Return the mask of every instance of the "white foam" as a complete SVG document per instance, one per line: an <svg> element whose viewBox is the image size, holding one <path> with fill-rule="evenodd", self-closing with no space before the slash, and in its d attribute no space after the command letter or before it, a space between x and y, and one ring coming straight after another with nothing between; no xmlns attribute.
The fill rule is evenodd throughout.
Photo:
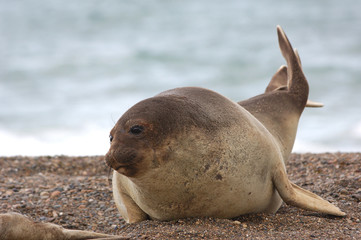
<svg viewBox="0 0 361 240"><path fill-rule="evenodd" d="M361 121L359 121L355 126L353 129L352 133L351 131L352 136L358 139L361 139Z"/></svg>
<svg viewBox="0 0 361 240"><path fill-rule="evenodd" d="M333 153L334 149L333 151L330 146L324 145L320 143L310 142L308 142L296 139L292 152L303 153L309 152L316 153L327 152L332 151Z"/></svg>
<svg viewBox="0 0 361 240"><path fill-rule="evenodd" d="M28 156L51 155L68 155L72 156L97 155L104 155L107 151L109 147L108 139L107 138L109 130L94 128L96 127L87 127L87 128L78 132L73 132L61 130L52 130L40 136L21 136L18 134L12 133L5 130L0 130L0 156L7 156L24 155Z"/></svg>

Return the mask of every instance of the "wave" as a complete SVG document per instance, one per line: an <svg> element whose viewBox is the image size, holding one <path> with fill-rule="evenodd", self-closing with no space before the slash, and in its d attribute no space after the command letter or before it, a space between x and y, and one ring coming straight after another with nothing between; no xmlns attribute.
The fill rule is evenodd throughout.
<svg viewBox="0 0 361 240"><path fill-rule="evenodd" d="M72 132L64 130L51 130L38 136L31 135L25 136L2 129L0 129L0 147L1 145L0 156L16 156L20 155L29 156L52 155L86 156L87 155L103 155L107 152L109 147L108 136L109 130L101 129L94 127L88 127L80 132Z"/></svg>

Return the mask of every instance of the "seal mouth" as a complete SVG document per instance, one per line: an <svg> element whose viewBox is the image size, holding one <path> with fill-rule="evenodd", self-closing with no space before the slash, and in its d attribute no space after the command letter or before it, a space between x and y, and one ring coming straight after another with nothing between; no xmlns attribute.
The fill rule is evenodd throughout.
<svg viewBox="0 0 361 240"><path fill-rule="evenodd" d="M119 173L126 176L132 176L133 174L136 170L136 163L119 164L113 157L114 160L109 162L107 158L106 163L110 168Z"/></svg>
<svg viewBox="0 0 361 240"><path fill-rule="evenodd" d="M136 164L136 162L134 162L135 157L137 157L133 154L130 154L120 161L116 157L114 153L115 152L108 152L106 155L105 161L108 166L116 171L117 171L122 168L125 169L131 168L132 166Z"/></svg>
<svg viewBox="0 0 361 240"><path fill-rule="evenodd" d="M109 167L118 173L124 175L128 177L131 177L135 175L138 170L137 169L137 163L119 164L115 162L115 163L107 165L109 166Z"/></svg>
<svg viewBox="0 0 361 240"><path fill-rule="evenodd" d="M117 171L122 168L126 169L131 167L136 163L130 163L132 164L127 164L119 165L114 167L110 166L110 167L116 171Z"/></svg>

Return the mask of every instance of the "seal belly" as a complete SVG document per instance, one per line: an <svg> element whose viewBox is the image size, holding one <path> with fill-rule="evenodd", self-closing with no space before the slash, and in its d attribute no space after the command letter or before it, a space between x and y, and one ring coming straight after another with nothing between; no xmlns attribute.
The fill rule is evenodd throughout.
<svg viewBox="0 0 361 240"><path fill-rule="evenodd" d="M268 173L264 176L260 176L251 178L248 176L245 178L241 176L223 176L222 180L217 180L217 175L212 174L200 176L192 182L177 177L177 175L171 179L157 180L155 176L148 186L143 185L139 186L127 178L116 173L120 178L123 185L126 185L127 192L138 206L153 219L162 220L168 220L191 217L207 217L230 218L239 216L243 214L266 211L269 204L275 191L272 182ZM163 186L165 180L172 188L167 188Z"/></svg>

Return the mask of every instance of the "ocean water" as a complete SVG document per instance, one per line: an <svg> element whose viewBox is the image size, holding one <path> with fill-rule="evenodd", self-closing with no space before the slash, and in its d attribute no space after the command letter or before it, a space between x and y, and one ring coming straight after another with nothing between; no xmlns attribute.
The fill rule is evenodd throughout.
<svg viewBox="0 0 361 240"><path fill-rule="evenodd" d="M299 50L305 74L310 83L310 100L324 102L325 108L306 109L301 117L294 152L361 151L361 13L361 0L351 0L288 1L282 0L267 1L171 0L95 1L26 0L0 1L0 155L90 155L107 153L109 145L108 133L116 121L126 110L139 101L171 88L186 86L197 86L212 89L236 101L243 100L263 92L273 74L285 62L278 48L276 25L282 25L294 47Z"/></svg>

